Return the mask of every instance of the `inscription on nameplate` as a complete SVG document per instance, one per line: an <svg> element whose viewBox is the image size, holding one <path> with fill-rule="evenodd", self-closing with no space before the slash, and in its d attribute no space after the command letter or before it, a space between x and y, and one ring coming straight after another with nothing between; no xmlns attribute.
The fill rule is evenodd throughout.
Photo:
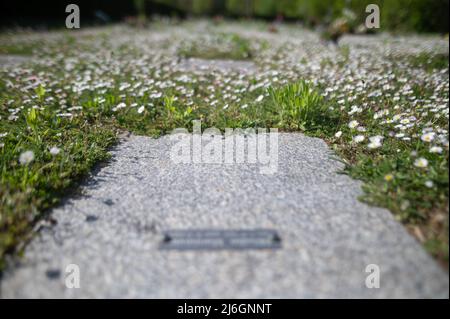
<svg viewBox="0 0 450 319"><path fill-rule="evenodd" d="M190 230L169 230L163 233L163 239L160 245L160 249L189 250L227 250L262 249L277 249L281 247L281 239L276 231L267 229L230 230L202 229L194 229Z"/></svg>

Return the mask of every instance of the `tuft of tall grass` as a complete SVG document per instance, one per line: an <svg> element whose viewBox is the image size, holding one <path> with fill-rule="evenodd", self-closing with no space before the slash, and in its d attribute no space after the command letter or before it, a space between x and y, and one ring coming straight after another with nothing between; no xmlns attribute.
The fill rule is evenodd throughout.
<svg viewBox="0 0 450 319"><path fill-rule="evenodd" d="M275 111L279 117L279 125L282 127L305 130L312 127L318 123L321 117L327 110L327 109L322 96L312 88L311 84L305 81L302 81L277 88L269 87L269 93L274 103Z"/></svg>

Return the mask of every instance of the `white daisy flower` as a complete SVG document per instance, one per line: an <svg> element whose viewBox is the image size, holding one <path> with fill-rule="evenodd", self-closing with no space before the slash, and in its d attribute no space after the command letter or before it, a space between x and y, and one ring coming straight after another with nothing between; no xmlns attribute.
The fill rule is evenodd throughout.
<svg viewBox="0 0 450 319"><path fill-rule="evenodd" d="M431 147L429 151L430 153L434 153L441 154L443 152L443 148L438 146L434 146L432 147Z"/></svg>
<svg viewBox="0 0 450 319"><path fill-rule="evenodd" d="M435 133L434 132L430 132L430 133L423 134L421 137L421 140L425 142L429 142L428 143L434 140L435 136Z"/></svg>
<svg viewBox="0 0 450 319"><path fill-rule="evenodd" d="M425 186L428 188L432 188L434 185L433 181L429 180L425 182Z"/></svg>
<svg viewBox="0 0 450 319"><path fill-rule="evenodd" d="M126 104L123 102L120 103L115 107L111 110L116 111L118 110L126 107Z"/></svg>
<svg viewBox="0 0 450 319"><path fill-rule="evenodd" d="M362 135L358 135L353 137L353 142L356 143L360 143L364 141L365 139L366 138Z"/></svg>
<svg viewBox="0 0 450 319"><path fill-rule="evenodd" d="M424 158L419 158L415 160L414 165L415 166L419 168L426 168L428 165L428 160Z"/></svg>
<svg viewBox="0 0 450 319"><path fill-rule="evenodd" d="M59 154L60 153L60 149L58 147L54 146L55 147L52 147L49 151L51 155L55 156Z"/></svg>
<svg viewBox="0 0 450 319"><path fill-rule="evenodd" d="M256 102L260 102L265 98L263 97L265 96L262 95L258 96L258 98L254 101Z"/></svg>
<svg viewBox="0 0 450 319"><path fill-rule="evenodd" d="M348 126L350 129L354 129L355 128L359 125L358 121L354 120L350 121L352 122L349 122Z"/></svg>
<svg viewBox="0 0 450 319"><path fill-rule="evenodd" d="M29 164L30 163L34 160L35 156L33 151L29 150L30 151L26 151L20 154L19 160L20 164L25 165Z"/></svg>
<svg viewBox="0 0 450 319"><path fill-rule="evenodd" d="M410 122L410 120L408 119L403 119L399 122L402 124L409 124Z"/></svg>
<svg viewBox="0 0 450 319"><path fill-rule="evenodd" d="M368 145L369 150L370 149L374 149L379 148L382 146L382 142L383 138L382 136L374 136L369 138L370 142Z"/></svg>
<svg viewBox="0 0 450 319"><path fill-rule="evenodd" d="M378 135L376 136L371 137L368 139L372 142L377 142L381 143L381 141L385 138L382 136Z"/></svg>

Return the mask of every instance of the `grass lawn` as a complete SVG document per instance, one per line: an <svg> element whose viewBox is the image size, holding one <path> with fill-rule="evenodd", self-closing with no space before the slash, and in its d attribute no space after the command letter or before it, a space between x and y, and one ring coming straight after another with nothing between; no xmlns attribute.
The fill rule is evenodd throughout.
<svg viewBox="0 0 450 319"><path fill-rule="evenodd" d="M449 91L448 42L444 38L407 36L401 39L387 36L343 39L339 47L323 43L315 33L293 26L280 26L280 33L269 33L267 24L251 22L219 24L207 23L207 32L194 21L175 25L155 22L146 29L134 29L123 25L70 32L0 34L0 54L27 54L31 61L19 67L5 66L0 69L0 257L3 264L6 254L14 251L28 238L35 223L97 163L108 158L107 151L121 131L157 136L178 127L192 128L192 120L201 119L203 127L276 127L285 131L298 131L325 139L347 165L346 173L365 182L363 201L388 208L439 261L448 265L448 204L449 188L448 165L448 133ZM234 70L185 71L179 66L188 57L207 59L245 60L254 62L257 71L245 73Z"/></svg>

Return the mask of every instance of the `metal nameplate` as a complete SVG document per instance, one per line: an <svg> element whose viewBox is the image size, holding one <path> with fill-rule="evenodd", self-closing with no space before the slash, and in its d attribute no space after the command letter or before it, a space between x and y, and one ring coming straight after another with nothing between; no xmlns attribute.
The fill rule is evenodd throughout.
<svg viewBox="0 0 450 319"><path fill-rule="evenodd" d="M277 249L281 247L281 239L277 232L273 230L263 229L229 230L207 229L192 229L190 230L168 230L163 233L164 236L159 249L189 250L237 250L260 249Z"/></svg>

